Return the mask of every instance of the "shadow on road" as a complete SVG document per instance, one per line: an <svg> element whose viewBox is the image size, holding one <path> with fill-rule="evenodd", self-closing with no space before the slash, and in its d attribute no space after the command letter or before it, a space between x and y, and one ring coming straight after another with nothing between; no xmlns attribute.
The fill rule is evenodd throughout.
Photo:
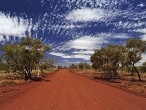
<svg viewBox="0 0 146 110"><path fill-rule="evenodd" d="M34 77L33 76L32 81L38 82L42 81L46 82L50 82L50 80L44 79L40 77Z"/></svg>

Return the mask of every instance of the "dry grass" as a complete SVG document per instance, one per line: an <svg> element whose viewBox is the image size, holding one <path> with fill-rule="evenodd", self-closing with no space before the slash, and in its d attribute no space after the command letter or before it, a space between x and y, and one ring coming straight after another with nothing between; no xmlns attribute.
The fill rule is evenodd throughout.
<svg viewBox="0 0 146 110"><path fill-rule="evenodd" d="M146 96L146 82L138 82L126 81L122 81L118 84L116 84L116 85L127 89L132 92L136 93L140 95Z"/></svg>
<svg viewBox="0 0 146 110"><path fill-rule="evenodd" d="M39 71L40 76L41 76L52 73L52 72L56 70L57 69L51 69L49 70L43 70L43 74L41 71L35 70L32 71L32 76L37 76Z"/></svg>
<svg viewBox="0 0 146 110"><path fill-rule="evenodd" d="M94 77L95 75L99 75L95 73L97 72L96 71L92 69L87 70L83 69L85 70L75 69L73 71L78 74L89 77Z"/></svg>
<svg viewBox="0 0 146 110"><path fill-rule="evenodd" d="M4 80L0 81L0 86L11 86L21 84L25 82L24 80L20 79L18 80Z"/></svg>
<svg viewBox="0 0 146 110"><path fill-rule="evenodd" d="M0 86L10 86L20 84L25 82L22 78L22 76L18 74L10 73L3 73L3 71L0 75Z"/></svg>
<svg viewBox="0 0 146 110"><path fill-rule="evenodd" d="M22 79L22 76L18 74L10 73L2 73L4 74L0 74L0 81L5 79L6 80L13 80Z"/></svg>
<svg viewBox="0 0 146 110"><path fill-rule="evenodd" d="M109 84L110 85L119 87L127 90L137 94L140 95L145 96L146 98L146 74L141 74L141 79L144 81L140 82L139 83L138 79L137 75L132 76L131 77L129 73L123 72L119 72L120 79L116 79L111 81L103 80L101 80ZM102 73L97 71L97 72L93 70L73 70L74 72L83 76L88 77L95 79L100 79L100 77Z"/></svg>
<svg viewBox="0 0 146 110"><path fill-rule="evenodd" d="M0 72L0 86L11 86L21 84L25 82L25 81L21 75L20 74L8 73ZM47 74L49 74L56 70L57 69L52 69L48 71L45 70L44 73L41 73L40 71L40 77L38 78L40 78L46 75ZM38 72L37 70L33 70L32 75L32 77L35 77L37 76ZM33 78L35 79L37 78Z"/></svg>
<svg viewBox="0 0 146 110"><path fill-rule="evenodd" d="M0 82L0 86L9 86L16 85L14 81L12 80L3 80L1 81Z"/></svg>

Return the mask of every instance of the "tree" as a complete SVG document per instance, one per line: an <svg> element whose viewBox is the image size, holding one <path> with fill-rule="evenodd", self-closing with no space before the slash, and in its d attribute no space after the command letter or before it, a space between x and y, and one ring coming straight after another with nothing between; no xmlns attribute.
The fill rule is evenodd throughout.
<svg viewBox="0 0 146 110"><path fill-rule="evenodd" d="M39 67L43 73L43 69L47 70L48 69L53 68L54 64L54 61L51 59L47 59L49 60L45 60L41 62L40 63Z"/></svg>
<svg viewBox="0 0 146 110"><path fill-rule="evenodd" d="M128 40L126 44L127 52L127 59L126 64L130 66L132 69L132 73L135 71L137 74L140 82L141 80L140 74L135 65L135 64L141 60L142 58L142 53L146 51L146 42L139 39L132 38Z"/></svg>
<svg viewBox="0 0 146 110"><path fill-rule="evenodd" d="M103 65L102 53L100 49L96 49L98 50L95 50L93 56L92 54L90 60L92 63L92 67L97 70L97 69L100 70L102 65Z"/></svg>
<svg viewBox="0 0 146 110"><path fill-rule="evenodd" d="M102 57L103 61L102 70L103 70L107 78L111 79L116 77L117 75L117 70L119 66L120 62L121 54L121 47L118 45L111 45L107 46L107 47L102 49L103 53L102 51L103 55Z"/></svg>
<svg viewBox="0 0 146 110"><path fill-rule="evenodd" d="M110 45L106 47L104 47L100 49L95 50L94 54L92 55L90 60L92 63L92 67L94 67L96 69L102 69L107 77L111 78L115 76L116 74L117 69L119 66L120 65L123 67L130 67L133 75L134 70L137 74L140 82L141 80L140 75L138 70L135 65L137 63L142 59L142 53L146 51L146 41L143 41L139 39L132 38L128 40L125 46L119 45Z"/></svg>
<svg viewBox="0 0 146 110"><path fill-rule="evenodd" d="M20 74L23 75L26 80L29 79L31 79L31 74L32 70L36 64L37 66L45 56L45 53L51 48L47 45L44 45L41 40L37 39L33 39L29 37L26 37L22 39L21 42L20 42L16 44L10 44L4 45L3 49L2 47L3 52L4 60L10 65L11 69L15 72L19 71Z"/></svg>
<svg viewBox="0 0 146 110"><path fill-rule="evenodd" d="M139 67L141 71L142 72L146 72L146 63L145 61L142 65L142 66Z"/></svg>
<svg viewBox="0 0 146 110"><path fill-rule="evenodd" d="M121 46L117 45L110 45L106 47L104 47L100 49L95 50L94 54L91 57L90 61L92 62L92 66L96 69L100 69L104 72L103 77L109 79L115 78L116 75L117 77L117 70L119 66L120 62L121 54Z"/></svg>
<svg viewBox="0 0 146 110"><path fill-rule="evenodd" d="M80 69L84 69L84 63L80 62L78 65L79 70Z"/></svg>
<svg viewBox="0 0 146 110"><path fill-rule="evenodd" d="M89 69L90 67L90 65L84 62L81 62L77 65L79 69Z"/></svg>
<svg viewBox="0 0 146 110"><path fill-rule="evenodd" d="M77 65L75 64L71 64L69 67L73 69L77 68Z"/></svg>

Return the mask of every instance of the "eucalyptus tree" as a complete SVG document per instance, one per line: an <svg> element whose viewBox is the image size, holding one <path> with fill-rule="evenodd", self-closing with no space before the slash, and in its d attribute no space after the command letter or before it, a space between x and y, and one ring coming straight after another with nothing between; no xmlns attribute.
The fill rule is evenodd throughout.
<svg viewBox="0 0 146 110"><path fill-rule="evenodd" d="M5 68L7 72L11 70L9 69L12 69L14 73L16 70L17 69L19 69L18 65L19 65L20 54L20 50L17 49L19 49L17 45L11 44L6 44L8 45L4 45L3 49L2 47L3 54L4 55L2 55L5 61L5 64L8 66L5 66Z"/></svg>
<svg viewBox="0 0 146 110"><path fill-rule="evenodd" d="M43 70L47 70L48 69L53 68L54 64L54 60L50 59L44 59L46 60L42 60L39 65L39 68L42 72L43 74Z"/></svg>
<svg viewBox="0 0 146 110"><path fill-rule="evenodd" d="M146 71L146 62L145 62L139 67L141 68L139 68L141 72L145 73Z"/></svg>
<svg viewBox="0 0 146 110"><path fill-rule="evenodd" d="M127 65L131 66L132 70L132 73L134 70L137 74L140 82L141 80L140 73L139 72L135 65L137 63L142 59L142 52L143 54L146 50L146 42L142 40L134 38L132 38L128 40L126 44L127 52L127 62L126 60Z"/></svg>
<svg viewBox="0 0 146 110"><path fill-rule="evenodd" d="M121 54L120 46L116 45L110 45L106 47L104 47L100 49L95 50L94 54L91 57L90 61L92 62L92 66L97 69L102 69L100 70L104 71L104 77L109 79L114 78L115 78L115 77L117 74L117 70L119 66L120 62Z"/></svg>
<svg viewBox="0 0 146 110"><path fill-rule="evenodd" d="M110 45L106 47L100 50L103 51L103 56L102 57L104 64L102 66L102 70L105 72L107 77L110 78L115 78L116 75L117 77L117 70L119 66L121 57L121 50L119 45Z"/></svg>
<svg viewBox="0 0 146 110"><path fill-rule="evenodd" d="M72 64L68 67L72 69L78 68L77 67L77 65L76 64Z"/></svg>
<svg viewBox="0 0 146 110"><path fill-rule="evenodd" d="M41 60L45 57L45 53L50 50L50 47L47 45L43 44L41 40L39 39L33 39L30 37L24 37L26 38L22 38L21 42L20 42L16 44L10 44L4 45L3 50L2 48L3 52L4 60L11 66L12 70L16 72L16 71L20 71L18 72L23 75L26 80L29 79L31 79L31 74L32 70L36 64L37 66Z"/></svg>
<svg viewBox="0 0 146 110"><path fill-rule="evenodd" d="M76 66L80 69L90 69L90 65L84 62L81 62Z"/></svg>
<svg viewBox="0 0 146 110"><path fill-rule="evenodd" d="M119 45L110 45L106 47L104 47L100 49L95 50L94 54L91 57L90 61L92 62L92 66L97 69L101 69L106 73L107 77L111 78L115 76L118 68L119 66L120 65L124 67L131 67L132 69L132 74L135 71L137 73L139 80L140 81L141 81L140 74L138 70L135 65L137 63L142 59L142 52L143 54L146 50L146 41L143 41L139 39L131 38L130 40L129 38L125 46Z"/></svg>
<svg viewBox="0 0 146 110"><path fill-rule="evenodd" d="M103 64L102 53L100 49L97 49L95 50L93 56L92 54L90 60L92 63L92 67L96 70L101 70L101 68Z"/></svg>

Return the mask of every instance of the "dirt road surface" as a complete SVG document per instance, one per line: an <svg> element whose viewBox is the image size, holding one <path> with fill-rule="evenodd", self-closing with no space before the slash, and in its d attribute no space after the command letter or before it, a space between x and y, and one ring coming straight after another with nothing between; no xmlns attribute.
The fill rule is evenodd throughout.
<svg viewBox="0 0 146 110"><path fill-rule="evenodd" d="M18 87L14 87L15 89L11 92L6 93L1 95L0 98L0 110L146 110L146 98L140 97L127 92L121 90L89 79L82 77L70 72L70 71L66 69L63 69L53 74L48 76L44 81L36 82L35 82Z"/></svg>

